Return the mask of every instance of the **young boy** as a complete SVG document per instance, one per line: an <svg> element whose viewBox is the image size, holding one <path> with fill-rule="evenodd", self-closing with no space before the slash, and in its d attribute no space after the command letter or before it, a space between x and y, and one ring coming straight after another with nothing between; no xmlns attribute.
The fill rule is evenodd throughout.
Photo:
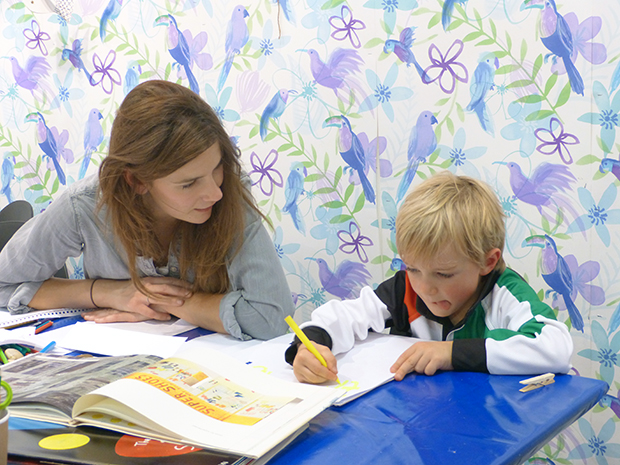
<svg viewBox="0 0 620 465"><path fill-rule="evenodd" d="M423 340L414 344L397 359L390 369L400 382L409 371L431 375L438 370L476 371L497 374L533 375L547 372L568 373L573 349L572 340L566 325L557 321L551 308L540 301L532 288L514 271L506 267L502 257L505 232L503 211L496 196L488 185L475 179L444 172L425 180L409 194L399 211L396 221L396 246L406 268L374 289L363 287L359 299L347 301L333 300L314 310L311 321L301 326L327 362L327 368L296 339L286 352L286 360L293 365L296 377L302 382L317 383L338 378L335 355L350 350L356 339L366 339L369 329L379 333L389 326L390 333L416 337Z"/></svg>

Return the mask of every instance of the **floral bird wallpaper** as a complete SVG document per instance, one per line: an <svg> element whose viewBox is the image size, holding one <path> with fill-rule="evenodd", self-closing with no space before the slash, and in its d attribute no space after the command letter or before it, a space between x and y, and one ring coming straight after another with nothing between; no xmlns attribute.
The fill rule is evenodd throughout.
<svg viewBox="0 0 620 465"><path fill-rule="evenodd" d="M106 154L113 115L127 93L138 83L152 78L179 82L204 98L216 111L239 148L258 204L272 224L273 241L292 290L298 322L307 320L312 310L329 299L355 298L363 285L376 285L402 267L395 248L394 221L398 207L411 187L439 170L448 170L482 179L494 188L507 215L506 261L522 274L569 327L575 343L573 374L601 378L611 386L609 392L593 410L550 442L528 462L535 464L613 464L620 458L620 371L620 270L620 138L616 139L620 108L620 44L614 39L620 31L620 10L615 2L526 0L251 0L238 5L222 0L0 0L1 49L0 54L0 207L16 199L27 199L38 214L76 180L95 173ZM75 278L82 276L79 256L67 263Z"/></svg>

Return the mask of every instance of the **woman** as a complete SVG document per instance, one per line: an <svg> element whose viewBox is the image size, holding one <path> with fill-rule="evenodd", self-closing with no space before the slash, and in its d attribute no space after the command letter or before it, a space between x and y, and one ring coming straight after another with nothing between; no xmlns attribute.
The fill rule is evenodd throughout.
<svg viewBox="0 0 620 465"><path fill-rule="evenodd" d="M137 321L148 319L167 320L172 315L213 331L226 332L240 339L267 339L286 333L284 318L293 312L291 295L272 243L261 221L262 217L241 177L238 149L233 145L213 110L197 94L179 85L165 81L146 81L129 92L118 111L111 132L109 153L100 166L99 174L73 184L43 212L25 224L0 253L0 304L16 314L34 309L66 308L99 308L83 317L98 322ZM83 256L85 280L69 280L52 277L68 257Z"/></svg>

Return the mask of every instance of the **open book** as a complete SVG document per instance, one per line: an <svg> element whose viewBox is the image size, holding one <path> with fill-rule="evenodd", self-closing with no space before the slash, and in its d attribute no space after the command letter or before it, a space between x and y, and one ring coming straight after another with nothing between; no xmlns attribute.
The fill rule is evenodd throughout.
<svg viewBox="0 0 620 465"><path fill-rule="evenodd" d="M160 359L153 356L86 358L59 357L35 354L4 366L3 377L12 387L15 394L9 410L13 416L51 421L68 425L93 425L125 433L191 445L211 450L237 454L254 458L262 456L304 427L311 419L333 403L342 394L335 389L287 382L270 377L217 350L203 349L184 352L177 358Z"/></svg>

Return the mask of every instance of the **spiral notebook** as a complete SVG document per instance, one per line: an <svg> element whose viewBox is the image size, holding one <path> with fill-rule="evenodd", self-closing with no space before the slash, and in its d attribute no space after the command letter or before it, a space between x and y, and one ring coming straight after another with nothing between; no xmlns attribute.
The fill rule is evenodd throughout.
<svg viewBox="0 0 620 465"><path fill-rule="evenodd" d="M54 319L68 317L80 314L88 310L86 309L70 309L66 308L35 311L17 315L10 314L6 308L0 309L0 328L8 328L22 325L44 319Z"/></svg>

